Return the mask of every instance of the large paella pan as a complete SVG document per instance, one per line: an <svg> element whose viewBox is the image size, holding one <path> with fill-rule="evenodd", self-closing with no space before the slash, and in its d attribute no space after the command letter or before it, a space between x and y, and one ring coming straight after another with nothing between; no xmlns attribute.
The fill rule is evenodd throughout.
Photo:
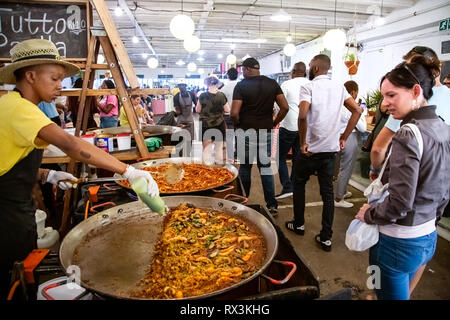
<svg viewBox="0 0 450 320"><path fill-rule="evenodd" d="M133 202L106 210L82 222L69 232L63 241L60 250L60 257L61 263L65 270L73 270L74 265L79 269L81 280L81 285L90 290L110 297L126 299L153 299L138 293L145 289L142 282L149 273L149 264L152 259L162 232L165 218L151 211L140 202ZM245 223L253 228L261 235L263 242L260 249L264 251L259 266L250 274L226 286L218 286L216 290L189 296L174 296L174 298L194 299L211 297L236 288L250 281L262 273L272 261L276 253L278 245L277 234L272 224L262 215L256 211L240 204L225 200L213 198L196 196L173 196L163 198L170 209L183 203L194 208L203 208L211 212L222 212ZM232 247L234 255L238 251L236 247ZM212 259L211 249L207 256ZM218 252L227 252L226 248ZM155 286L148 286L152 291Z"/></svg>
<svg viewBox="0 0 450 320"><path fill-rule="evenodd" d="M204 164L198 159L187 157L176 157L172 158L158 159L145 161L132 164L135 168L149 171L155 179L158 184L161 193L166 195L173 194L195 193L221 187L232 182L237 178L238 174L237 168L229 164L223 165L208 165ZM169 184L165 179L162 174L166 169L169 164L178 164L182 166L184 170L184 175L183 179L175 184ZM127 180L118 180L117 183L121 186L127 188L132 188Z"/></svg>

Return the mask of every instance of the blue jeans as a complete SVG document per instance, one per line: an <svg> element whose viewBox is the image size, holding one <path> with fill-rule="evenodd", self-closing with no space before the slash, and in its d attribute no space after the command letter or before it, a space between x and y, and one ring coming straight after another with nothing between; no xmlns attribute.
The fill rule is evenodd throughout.
<svg viewBox="0 0 450 320"><path fill-rule="evenodd" d="M332 236L332 227L334 216L334 204L333 179L336 152L318 153L314 154L309 157L299 152L295 165L294 188L293 194L294 214L295 225L300 226L305 224L304 211L305 213L305 186L311 175L317 173L323 205L322 214L322 228L320 232L320 237L322 241L331 240Z"/></svg>
<svg viewBox="0 0 450 320"><path fill-rule="evenodd" d="M295 160L298 154L300 148L298 131L290 131L286 129L281 127L279 130L279 134L278 141L279 146L278 150L279 154L278 158L279 160L278 169L280 181L283 187L282 193L288 193L293 191L293 186L292 182L294 177L295 165ZM286 159L288 152L292 147L292 168L290 176L287 168Z"/></svg>
<svg viewBox="0 0 450 320"><path fill-rule="evenodd" d="M369 250L369 261L370 265L377 265L380 269L380 277L381 287L375 291L379 300L407 300L410 298L409 293L409 288L410 282L420 267L424 266L433 256L436 248L437 236L437 231L428 235L416 238L406 239L394 238L380 233L378 243Z"/></svg>
<svg viewBox="0 0 450 320"><path fill-rule="evenodd" d="M239 161L240 159L239 175L240 175L246 196L249 197L251 185L251 171L255 155L257 159L257 166L260 173L264 196L265 201L268 208L273 207L278 208L278 203L275 197L275 191L274 182L270 159L271 157L271 131L268 130L267 138L264 141L260 140L258 134L257 145L253 144L248 137L245 137L244 147L245 153L243 156L238 150ZM264 155L263 160L260 156ZM252 150L253 156L250 151L250 150ZM239 144L239 139L237 139L237 140ZM262 154L260 155L260 149Z"/></svg>
<svg viewBox="0 0 450 320"><path fill-rule="evenodd" d="M104 128L117 127L118 125L118 120L116 116L112 116L110 117L101 117L100 122L100 128Z"/></svg>

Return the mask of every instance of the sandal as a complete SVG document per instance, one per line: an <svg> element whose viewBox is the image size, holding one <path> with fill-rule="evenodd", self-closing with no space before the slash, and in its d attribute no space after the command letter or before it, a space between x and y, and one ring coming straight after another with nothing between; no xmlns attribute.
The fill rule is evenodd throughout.
<svg viewBox="0 0 450 320"><path fill-rule="evenodd" d="M304 225L300 226L298 226L296 225L294 220L290 221L285 222L285 225L288 230L292 231L297 234L300 235L304 235L305 231L305 229Z"/></svg>

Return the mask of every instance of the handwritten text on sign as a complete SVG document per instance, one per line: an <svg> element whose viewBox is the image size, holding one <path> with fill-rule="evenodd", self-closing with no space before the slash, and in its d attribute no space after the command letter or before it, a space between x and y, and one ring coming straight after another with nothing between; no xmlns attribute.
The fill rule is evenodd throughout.
<svg viewBox="0 0 450 320"><path fill-rule="evenodd" d="M51 5L24 3L4 3L0 4L0 58L10 58L9 52L12 47L19 42L30 39L46 39L54 42L58 49L61 56L69 58L86 58L87 54L87 29L86 6L53 4Z"/></svg>

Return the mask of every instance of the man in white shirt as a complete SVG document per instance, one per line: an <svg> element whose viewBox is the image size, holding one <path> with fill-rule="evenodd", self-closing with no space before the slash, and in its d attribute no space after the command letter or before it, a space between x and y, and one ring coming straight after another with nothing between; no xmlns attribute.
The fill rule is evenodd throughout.
<svg viewBox="0 0 450 320"><path fill-rule="evenodd" d="M294 164L300 148L297 122L298 120L300 97L300 87L310 81L306 77L306 65L302 62L297 62L294 66L291 72L291 79L282 83L281 88L285 96L289 106L289 112L280 124L278 140L279 147L278 150L279 154L278 158L279 160L278 169L280 181L282 185L282 192L276 196L277 200L292 196L293 192L293 186L292 181L294 176L293 172ZM287 155L290 149L292 149L292 165L291 176L289 174L286 162Z"/></svg>
<svg viewBox="0 0 450 320"><path fill-rule="evenodd" d="M285 222L286 228L298 234L303 235L305 231L305 221L304 217L305 205L305 185L311 175L317 172L321 196L323 201L322 222L322 229L315 239L321 246L324 251L331 251L332 226L334 215L334 205L333 178L336 153L345 147L347 139L356 125L361 114L361 109L347 91L344 86L330 79L327 74L331 64L329 57L323 54L318 54L310 62L309 78L311 81L301 87L298 123L301 150L295 163L294 174L294 220ZM341 108L343 104L352 114L345 130L340 137L339 133Z"/></svg>

